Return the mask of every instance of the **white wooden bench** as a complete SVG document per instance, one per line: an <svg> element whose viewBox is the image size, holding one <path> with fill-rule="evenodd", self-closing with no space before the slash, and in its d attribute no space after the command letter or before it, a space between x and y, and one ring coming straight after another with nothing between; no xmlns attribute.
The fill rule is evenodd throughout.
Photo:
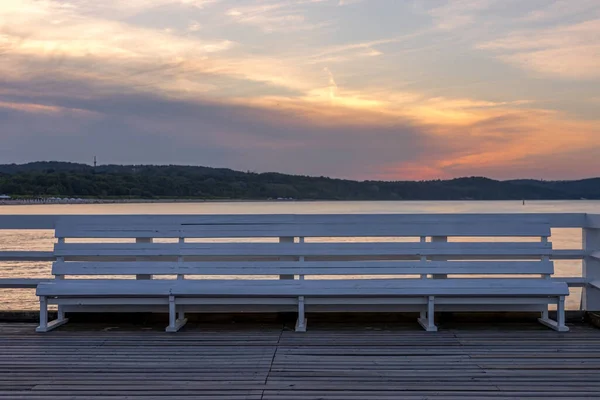
<svg viewBox="0 0 600 400"><path fill-rule="evenodd" d="M526 215L276 215L198 216L113 216L72 218L56 226L55 262L52 271L57 279L38 285L41 321L38 331L45 332L66 323L65 313L78 312L169 311L168 332L176 332L186 323L185 312L252 312L269 311L298 313L297 332L306 330L305 312L378 311L420 311L419 323L428 331L435 331L434 311L535 311L541 313L540 322L558 331L565 331L564 304L569 291L566 283L553 280L549 223ZM55 303L59 306L58 319L48 323L47 306ZM548 317L549 304L557 304L557 321ZM474 238L477 242L458 242L455 238ZM171 243L154 243L153 239L170 239ZM86 243L74 243L71 239L89 239ZM114 239L130 239L128 243L114 243Z"/></svg>

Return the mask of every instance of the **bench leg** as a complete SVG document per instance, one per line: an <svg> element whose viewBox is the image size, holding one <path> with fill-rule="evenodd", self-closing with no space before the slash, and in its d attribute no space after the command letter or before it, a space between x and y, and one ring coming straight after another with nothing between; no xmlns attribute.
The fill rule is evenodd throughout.
<svg viewBox="0 0 600 400"><path fill-rule="evenodd" d="M542 317L538 319L539 322L546 326L559 332L568 332L569 328L565 324L565 296L558 297L557 308L557 320L555 321L550 319L548 315L548 311L546 310L542 312Z"/></svg>
<svg viewBox="0 0 600 400"><path fill-rule="evenodd" d="M178 314L179 318L177 318L175 298L174 296L169 296L169 325L166 329L166 332L172 333L177 332L187 323L187 319L185 317L183 311Z"/></svg>
<svg viewBox="0 0 600 400"><path fill-rule="evenodd" d="M298 299L298 318L296 323L295 330L297 332L306 332L307 321L305 317L305 309L304 296L300 296Z"/></svg>
<svg viewBox="0 0 600 400"><path fill-rule="evenodd" d="M36 328L36 332L47 332L67 323L68 319L66 318L61 306L59 306L58 317L55 321L48 322L48 309L47 298L44 296L40 296L40 325Z"/></svg>
<svg viewBox="0 0 600 400"><path fill-rule="evenodd" d="M64 306L59 305L58 308L58 320L64 320L65 318Z"/></svg>
<svg viewBox="0 0 600 400"><path fill-rule="evenodd" d="M437 332L437 327L434 323L434 296L428 296L428 303L427 314L425 318L425 311L422 311L419 319L418 320L419 324L428 332Z"/></svg>

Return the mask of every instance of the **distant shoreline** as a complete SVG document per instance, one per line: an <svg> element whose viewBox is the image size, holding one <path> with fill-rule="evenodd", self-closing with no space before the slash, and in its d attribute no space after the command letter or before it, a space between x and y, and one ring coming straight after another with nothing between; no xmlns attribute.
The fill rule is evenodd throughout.
<svg viewBox="0 0 600 400"><path fill-rule="evenodd" d="M421 181L391 181L338 179L320 176L291 175L273 172L265 173L246 172L223 168L215 168L196 166L158 165L101 165L96 167L83 164L59 162L36 162L22 165L12 164L0 165L0 202L7 204L96 204L171 203L184 202L203 203L208 202L288 201L303 199L297 201L402 201L539 200L557 200L600 199L600 177L570 181L553 181L529 179L497 180L479 176Z"/></svg>

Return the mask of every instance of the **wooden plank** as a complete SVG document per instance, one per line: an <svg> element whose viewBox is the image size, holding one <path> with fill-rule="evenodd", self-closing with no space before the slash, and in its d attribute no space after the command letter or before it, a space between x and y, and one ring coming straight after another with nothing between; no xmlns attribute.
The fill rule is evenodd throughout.
<svg viewBox="0 0 600 400"><path fill-rule="evenodd" d="M129 222L139 224L145 221L152 224L166 223L170 221L179 223L187 221L194 222L198 221L205 223L209 221L205 216L195 215L129 215L123 216L117 215L0 215L0 229L53 229L59 223L75 225L76 224L89 224L106 222L117 223L122 222L124 217L128 217ZM595 224L593 218L599 218L592 214L578 213L530 213L523 216L549 222L553 228L578 228L589 225L593 228ZM250 222L259 220L266 222L277 222L281 223L291 221L310 221L310 216L289 215L261 216L246 220ZM389 214L383 216L384 221L393 218L400 223L404 222L402 218L415 218L414 214ZM482 217L505 217L511 214L460 214L475 220ZM439 221L447 221L457 214L434 214ZM227 216L222 216L212 220L216 222L227 222ZM242 216L229 216L240 220Z"/></svg>
<svg viewBox="0 0 600 400"><path fill-rule="evenodd" d="M456 218L449 222L437 221L429 216L424 216L419 220L404 222L389 221L382 223L378 215L364 215L359 218L339 219L329 222L331 216L323 216L323 220L318 220L308 223L297 222L287 223L269 223L262 221L251 223L240 222L216 223L172 223L153 225L145 223L140 225L132 224L126 221L93 225L82 224L68 225L58 224L56 231L56 237L79 238L180 238L213 238L236 237L240 238L257 237L349 237L356 236L387 237L451 236L474 237L488 236L503 237L531 237L550 236L550 224L546 221L532 221L527 218L496 218L492 221L488 218L480 218L477 222Z"/></svg>
<svg viewBox="0 0 600 400"><path fill-rule="evenodd" d="M103 280L59 280L44 282L39 284L36 291L36 295L41 296L63 295L64 296L116 296L120 297L143 296L168 296L171 291L173 283L166 280L150 280L146 281L126 280L119 280L115 279Z"/></svg>
<svg viewBox="0 0 600 400"><path fill-rule="evenodd" d="M4 278L0 280L0 288L8 288L12 289L17 288L36 288L39 283L49 281L49 279L37 278Z"/></svg>
<svg viewBox="0 0 600 400"><path fill-rule="evenodd" d="M579 260L585 258L586 254L583 250L577 249L552 249L550 257L554 260Z"/></svg>
<svg viewBox="0 0 600 400"><path fill-rule="evenodd" d="M560 282L564 282L568 284L569 287L586 287L588 283L587 284L587 279L582 277L553 277L552 280Z"/></svg>
<svg viewBox="0 0 600 400"><path fill-rule="evenodd" d="M40 230L45 229L49 230L54 229L55 221L61 217L58 215L0 215L0 229L5 230Z"/></svg>
<svg viewBox="0 0 600 400"><path fill-rule="evenodd" d="M402 255L425 256L512 256L535 256L550 255L552 246L548 243L515 242L499 243L495 242L487 243L472 243L468 242L448 243L295 243L291 244L279 243L174 243L59 243L55 245L55 255L60 257L77 256L233 256L270 256L274 257L285 256L325 256L329 257L340 256L398 256Z"/></svg>
<svg viewBox="0 0 600 400"><path fill-rule="evenodd" d="M210 296L214 297L267 296L285 297L302 296L344 296L348 297L369 296L381 297L390 296L394 297L411 296L500 296L511 295L515 296L568 295L568 286L564 283L541 279L503 279L499 278L481 279L471 279L465 278L441 280L421 279L317 280L165 280L144 281L108 279L82 280L59 280L42 283L37 288L37 295L52 296L56 295L71 296L115 296L120 297L143 296L162 296L172 294L178 296Z"/></svg>
<svg viewBox="0 0 600 400"><path fill-rule="evenodd" d="M261 295L266 293L279 296L289 295L294 296L336 296L341 295L358 296L367 295L374 296L433 295L455 295L459 293L466 295L492 295L496 293L505 293L510 290L516 296L520 291L529 292L533 295L539 293L564 293L567 288L565 284L539 279L458 279L439 282L434 280L412 279L384 280L371 279L367 280L305 280L287 281L263 280L241 281L234 280L212 281L177 281L173 283L172 294L189 295L196 293L200 293L208 295L223 295L250 294Z"/></svg>
<svg viewBox="0 0 600 400"><path fill-rule="evenodd" d="M186 215L182 214L142 215L68 215L60 216L57 226L62 223L73 224L101 224L106 221L111 224L125 221L135 225L142 224L153 225L171 223L191 225L198 224L232 224L245 223L249 224L264 223L274 224L283 223L309 224L322 222L327 223L342 223L346 222L359 223L367 221L397 223L426 222L451 223L465 220L469 222L486 221L502 222L506 221L536 223L544 223L557 215L550 213L470 213L458 214L454 213L446 214L442 213L422 214L417 213L405 214L338 214L332 214L198 214ZM580 216L586 214L561 214Z"/></svg>
<svg viewBox="0 0 600 400"><path fill-rule="evenodd" d="M52 252L46 251L0 251L0 261L54 261L56 258Z"/></svg>
<svg viewBox="0 0 600 400"><path fill-rule="evenodd" d="M333 261L329 262L317 261L299 263L294 261L275 261L255 262L249 261L225 262L149 262L55 262L51 272L56 275L135 275L141 273L156 275L251 275L381 275L459 274L552 274L554 270L552 262L538 261L473 261L461 262L457 261L441 262L367 261Z"/></svg>

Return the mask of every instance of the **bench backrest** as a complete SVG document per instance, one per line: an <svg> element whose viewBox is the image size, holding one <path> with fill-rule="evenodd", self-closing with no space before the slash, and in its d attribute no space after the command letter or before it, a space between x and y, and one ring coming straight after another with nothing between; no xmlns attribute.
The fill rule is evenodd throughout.
<svg viewBox="0 0 600 400"><path fill-rule="evenodd" d="M53 274L60 278L67 275L177 275L180 279L186 275L223 276L282 275L293 276L345 275L349 276L382 275L398 276L417 275L424 277L431 275L534 275L547 277L553 273L553 265L549 258L552 248L548 239L551 234L549 223L540 217L525 215L422 215L416 214L354 215L223 215L97 216L71 217L58 221L55 232L58 242L54 249L57 260L53 266ZM70 239L86 239L85 243L75 243ZM115 239L130 239L126 242L115 243ZM154 239L165 241L157 244Z"/></svg>

